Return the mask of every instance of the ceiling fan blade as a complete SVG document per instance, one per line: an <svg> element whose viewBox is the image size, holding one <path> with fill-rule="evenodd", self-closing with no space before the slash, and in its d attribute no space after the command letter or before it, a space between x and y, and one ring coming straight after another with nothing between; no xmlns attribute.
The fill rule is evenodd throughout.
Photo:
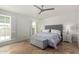
<svg viewBox="0 0 79 59"><path fill-rule="evenodd" d="M43 9L43 11L52 10L56 9L54 8L51 8L47 9Z"/></svg>
<svg viewBox="0 0 79 59"><path fill-rule="evenodd" d="M43 10L44 5L41 5L41 6Z"/></svg>
<svg viewBox="0 0 79 59"><path fill-rule="evenodd" d="M43 12L41 11L37 14L41 14Z"/></svg>
<svg viewBox="0 0 79 59"><path fill-rule="evenodd" d="M33 6L41 10L41 8L36 5Z"/></svg>

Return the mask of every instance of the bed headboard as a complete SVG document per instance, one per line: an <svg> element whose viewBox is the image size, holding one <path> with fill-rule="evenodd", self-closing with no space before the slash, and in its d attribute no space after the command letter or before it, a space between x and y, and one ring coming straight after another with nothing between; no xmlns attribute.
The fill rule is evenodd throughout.
<svg viewBox="0 0 79 59"><path fill-rule="evenodd" d="M61 24L59 25L45 25L45 29L54 29L62 31L63 29L63 25Z"/></svg>
<svg viewBox="0 0 79 59"><path fill-rule="evenodd" d="M49 30L53 29L60 30L61 31L61 35L63 38L63 25L61 24L57 24L59 25L45 25L45 29L49 29Z"/></svg>

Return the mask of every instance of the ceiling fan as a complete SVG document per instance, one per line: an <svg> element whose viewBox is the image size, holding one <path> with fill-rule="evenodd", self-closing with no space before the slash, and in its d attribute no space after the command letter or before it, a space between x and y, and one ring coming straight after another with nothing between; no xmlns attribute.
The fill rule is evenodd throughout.
<svg viewBox="0 0 79 59"><path fill-rule="evenodd" d="M41 7L40 7L36 5L33 6L37 8L41 11L37 14L41 14L43 12L51 10L54 10L56 8L49 8L45 9L43 4L42 6L41 4Z"/></svg>

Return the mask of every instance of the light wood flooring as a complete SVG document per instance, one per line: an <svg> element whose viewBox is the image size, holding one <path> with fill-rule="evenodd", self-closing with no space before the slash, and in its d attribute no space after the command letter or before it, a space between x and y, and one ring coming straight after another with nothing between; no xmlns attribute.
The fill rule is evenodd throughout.
<svg viewBox="0 0 79 59"><path fill-rule="evenodd" d="M61 42L58 46L58 49L56 49L48 47L47 49L43 50L32 45L28 42L27 41L23 41L21 42L15 43L4 46L0 47L0 54L74 54L74 53L78 54L79 53L79 49L76 45L69 43L65 42Z"/></svg>

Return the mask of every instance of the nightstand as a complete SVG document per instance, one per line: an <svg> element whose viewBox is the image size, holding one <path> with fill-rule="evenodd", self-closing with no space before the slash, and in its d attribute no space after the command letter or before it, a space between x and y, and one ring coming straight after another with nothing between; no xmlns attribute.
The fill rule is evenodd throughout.
<svg viewBox="0 0 79 59"><path fill-rule="evenodd" d="M63 32L63 41L64 41L72 43L72 34L70 33Z"/></svg>

